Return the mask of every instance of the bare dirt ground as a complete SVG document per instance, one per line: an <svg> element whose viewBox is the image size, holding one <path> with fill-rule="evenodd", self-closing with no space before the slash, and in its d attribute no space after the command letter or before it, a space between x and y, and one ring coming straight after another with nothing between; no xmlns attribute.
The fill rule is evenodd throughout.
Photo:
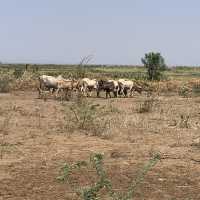
<svg viewBox="0 0 200 200"><path fill-rule="evenodd" d="M139 170L150 158L152 153L159 152L162 158L160 162L146 175L144 181L136 190L135 199L156 200L200 200L200 143L198 138L200 138L200 98L182 98L178 96L157 96L152 112L142 113L137 112L139 105L147 97L137 95L133 98L103 99L94 99L94 101L102 105L111 102L121 113L111 113L112 117L112 122L109 130L106 131L106 137L100 137L87 135L80 131L77 131L71 134L65 129L66 123L64 109L60 102L49 98L46 102L37 98L37 93L33 92L17 92L9 94L0 94L0 190L0 200L53 200L76 199L67 183L60 183L56 178L59 174L60 169L65 162L74 162L80 160L85 160L89 158L90 154L95 152L104 153L105 157L105 167L107 171L115 189L123 191L127 190L130 181L135 178Z"/></svg>

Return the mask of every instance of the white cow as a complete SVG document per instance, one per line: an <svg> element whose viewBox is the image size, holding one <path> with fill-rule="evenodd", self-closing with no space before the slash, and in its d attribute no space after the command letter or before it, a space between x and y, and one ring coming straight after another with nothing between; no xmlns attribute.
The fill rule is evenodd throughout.
<svg viewBox="0 0 200 200"><path fill-rule="evenodd" d="M40 89L46 90L45 89L49 90L53 89L53 92L56 88L57 90L57 84L58 80L62 80L62 76L55 77L46 75L41 75L39 78L40 85Z"/></svg>
<svg viewBox="0 0 200 200"><path fill-rule="evenodd" d="M127 96L128 91L130 91L129 97L130 96L134 95L133 94L133 88L134 84L133 81L129 80L121 79L118 80L119 88L119 92L123 94L121 95Z"/></svg>
<svg viewBox="0 0 200 200"><path fill-rule="evenodd" d="M119 85L118 81L114 80L108 80L108 82L110 82L114 84L114 93L115 91L117 95L119 91Z"/></svg>
<svg viewBox="0 0 200 200"><path fill-rule="evenodd" d="M91 96L91 94L92 90L96 90L97 88L97 80L95 79L84 78L79 81L79 86L80 90L83 94L85 96Z"/></svg>
<svg viewBox="0 0 200 200"><path fill-rule="evenodd" d="M39 92L39 96L42 90L48 90L53 93L54 92L56 91L56 97L60 91L63 90L67 91L72 89L73 87L73 81L68 79L65 79L60 75L57 77L50 76L46 75L42 75L39 77L40 87L38 88Z"/></svg>

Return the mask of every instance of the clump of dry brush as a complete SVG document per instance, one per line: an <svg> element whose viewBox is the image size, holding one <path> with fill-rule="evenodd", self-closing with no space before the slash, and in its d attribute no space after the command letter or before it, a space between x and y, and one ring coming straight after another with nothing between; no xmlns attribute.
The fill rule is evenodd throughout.
<svg viewBox="0 0 200 200"><path fill-rule="evenodd" d="M37 78L38 74L30 71L24 70L15 69L13 70L0 70L0 92L2 93L6 93L15 90L28 90L37 88Z"/></svg>
<svg viewBox="0 0 200 200"><path fill-rule="evenodd" d="M9 92L11 88L11 84L14 80L14 77L12 73L8 71L9 72L0 71L0 91L1 93L5 93Z"/></svg>
<svg viewBox="0 0 200 200"><path fill-rule="evenodd" d="M91 100L87 98L83 97L81 93L78 94L78 95L71 100L71 102L63 103L63 105L65 108L65 116L66 128L70 133L74 132L78 130L83 132L87 134L98 136L103 136L105 132L110 126L112 119L109 118L111 112L116 112L119 110L114 109L114 107L109 104L107 106L103 106L99 104L95 103Z"/></svg>

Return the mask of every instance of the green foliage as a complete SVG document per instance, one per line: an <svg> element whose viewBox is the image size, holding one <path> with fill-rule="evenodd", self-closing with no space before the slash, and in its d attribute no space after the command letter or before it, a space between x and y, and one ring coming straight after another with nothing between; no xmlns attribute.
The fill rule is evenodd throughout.
<svg viewBox="0 0 200 200"><path fill-rule="evenodd" d="M84 166L87 166L87 162L85 161L80 161L74 164L70 165L69 166L66 162L64 165L61 170L62 170L62 174L58 177L57 178L58 180L63 181L67 180L69 176L72 172L73 169L79 169Z"/></svg>
<svg viewBox="0 0 200 200"><path fill-rule="evenodd" d="M111 199L116 200L131 200L134 196L135 191L138 186L143 182L145 176L158 162L161 159L159 154L155 154L152 159L149 160L149 161L142 169L138 174L138 175L135 180L132 181L129 188L127 193L118 193L114 192L111 181L109 179L103 166L103 155L101 154L92 154L90 158L89 162L83 161L70 165L66 163L62 169L62 174L57 179L61 181L67 181L67 182L75 193L84 200L96 200L100 199L100 194L103 189L105 195L106 193ZM71 180L74 173L74 170L80 170L84 166L86 170L88 167L92 167L94 171L95 170L97 178L97 181L89 186L85 187L80 187L79 183L75 184L75 182Z"/></svg>
<svg viewBox="0 0 200 200"><path fill-rule="evenodd" d="M143 66L125 65L100 65L84 64L85 74L88 78L101 78L103 77L111 79L116 79L120 78L129 79L146 80L148 78L146 75L146 70ZM74 65L70 64L66 65L43 64L31 65L29 63L29 68L35 73L48 75L57 76L61 74L66 78L72 77L73 78L79 78L79 66L81 65ZM175 66L171 68L169 68L163 73L161 78L163 79L163 75L167 75L169 77L173 79L186 80L193 78L197 78L200 77L200 68L198 67L186 66ZM1 64L0 66L0 70L10 70L14 71L17 67L17 69L21 68L23 70L25 69L25 65L19 64Z"/></svg>
<svg viewBox="0 0 200 200"><path fill-rule="evenodd" d="M65 119L67 123L66 124L66 128L71 132L75 131L76 130L81 130L91 133L92 135L101 136L109 124L109 121L104 117L109 114L105 108L105 106L100 106L99 104L95 104L91 101L86 98L83 97L81 93L79 93L75 98L73 103L71 103L70 107L68 104L66 107L66 115Z"/></svg>
<svg viewBox="0 0 200 200"><path fill-rule="evenodd" d="M24 69L22 68L15 68L13 74L16 79L21 78L24 73Z"/></svg>
<svg viewBox="0 0 200 200"><path fill-rule="evenodd" d="M144 180L145 175L157 164L160 159L161 159L160 154L156 154L152 156L154 157L150 159L149 162L145 165L144 166L140 172L139 171L137 178L136 176L136 180L132 182L131 187L130 185L129 190L127 194L123 200L131 200L134 195L136 189L139 184L141 184Z"/></svg>
<svg viewBox="0 0 200 200"><path fill-rule="evenodd" d="M164 59L161 55L162 54L158 53L151 52L146 54L145 53L145 57L141 59L142 62L147 69L147 75L149 80L161 80L162 78L162 74L161 72L167 69L166 68L166 67Z"/></svg>
<svg viewBox="0 0 200 200"><path fill-rule="evenodd" d="M191 92L191 89L188 87L184 85L183 86L179 88L178 93L179 95L185 98L189 97Z"/></svg>
<svg viewBox="0 0 200 200"><path fill-rule="evenodd" d="M8 143L4 142L1 141L0 144L0 159L3 159L3 155L6 153L13 152L11 151L16 150L15 145L13 144Z"/></svg>

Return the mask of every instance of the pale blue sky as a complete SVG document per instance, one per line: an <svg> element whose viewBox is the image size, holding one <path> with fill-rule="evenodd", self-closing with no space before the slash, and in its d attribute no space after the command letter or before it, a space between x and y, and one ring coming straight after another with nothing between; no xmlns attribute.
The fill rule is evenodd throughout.
<svg viewBox="0 0 200 200"><path fill-rule="evenodd" d="M21 62L44 63L78 63L82 57L92 53L94 56L92 63L107 64L141 64L141 58L146 52L153 51L159 51L165 58L168 65L200 65L200 0L0 0L0 60L3 62Z"/></svg>

